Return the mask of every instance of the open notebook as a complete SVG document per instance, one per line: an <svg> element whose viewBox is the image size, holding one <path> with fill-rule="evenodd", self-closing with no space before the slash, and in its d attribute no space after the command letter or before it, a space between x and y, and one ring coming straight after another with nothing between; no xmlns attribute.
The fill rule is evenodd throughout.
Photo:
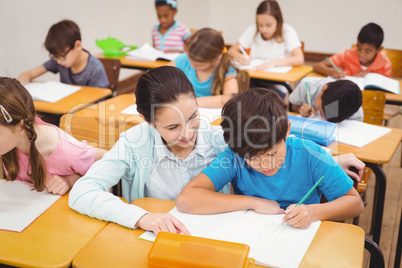
<svg viewBox="0 0 402 268"><path fill-rule="evenodd" d="M360 88L361 90L370 89L379 90L396 94L400 94L400 85L399 81L376 73L369 73L363 77L346 76L346 77L341 79L346 79L352 81L357 84Z"/></svg>
<svg viewBox="0 0 402 268"><path fill-rule="evenodd" d="M197 215L181 213L175 207L170 213L184 224L192 235L195 236L226 241L246 244L250 246L250 251L249 256L255 259L256 263L264 266L285 268L298 267L309 247L320 225L321 221L313 222L308 229L297 229L285 224L281 225L284 214L278 215L273 215L259 214L251 210L247 210L209 215ZM154 241L156 237L153 232L146 232L139 238L150 241Z"/></svg>
<svg viewBox="0 0 402 268"><path fill-rule="evenodd" d="M25 87L31 95L34 100L36 100L54 103L72 94L81 89L81 87L62 83L55 81L48 81L46 82L32 82L25 85Z"/></svg>
<svg viewBox="0 0 402 268"><path fill-rule="evenodd" d="M165 53L161 51L156 49L149 44L148 43L144 43L140 48L127 52L126 57L130 59L145 60L153 61L160 60L171 61L181 54L182 53Z"/></svg>
<svg viewBox="0 0 402 268"><path fill-rule="evenodd" d="M33 189L28 183L20 181L7 181L0 178L0 230L6 230L10 231L21 232L60 198L60 196L51 194L45 191L39 192Z"/></svg>

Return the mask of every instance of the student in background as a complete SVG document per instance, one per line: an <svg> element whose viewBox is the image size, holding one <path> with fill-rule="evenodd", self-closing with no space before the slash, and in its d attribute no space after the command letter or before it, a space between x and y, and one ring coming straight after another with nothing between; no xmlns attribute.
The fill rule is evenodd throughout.
<svg viewBox="0 0 402 268"><path fill-rule="evenodd" d="M250 64L252 59L261 59L267 62L256 67L257 70L265 70L273 67L284 66L298 66L304 64L304 57L302 49L302 45L294 28L288 24L284 23L281 11L278 2L274 0L267 0L261 2L257 9L256 16L256 23L247 28L240 37L237 43L230 47L228 53L232 56L234 60L244 65ZM266 87L275 90L283 98L285 98L287 91L285 87L279 85L263 83L260 81L251 79L251 87L260 86ZM250 49L250 55L248 56L242 53L241 49Z"/></svg>
<svg viewBox="0 0 402 268"><path fill-rule="evenodd" d="M49 53L50 59L43 64L21 74L18 79L23 85L44 74L48 71L55 73L60 73L60 80L62 83L86 86L106 88L109 83L103 65L97 58L93 56L86 50L82 46L80 30L77 24L69 20L63 20L51 26L49 30L44 44Z"/></svg>
<svg viewBox="0 0 402 268"><path fill-rule="evenodd" d="M383 49L382 44L384 37L384 33L381 27L374 23L369 23L361 29L358 35L356 47L344 51L334 55L329 58L330 61L324 60L314 65L314 71L321 74L335 78L341 78L346 76L355 76L362 77L369 73L377 73L389 77L391 76L392 65L389 59L382 53L379 52ZM332 65L333 63L337 68Z"/></svg>
<svg viewBox="0 0 402 268"><path fill-rule="evenodd" d="M109 189L121 181L122 185L123 196L129 203L140 197L150 197L175 200L176 196L188 182L210 164L226 147L219 127L208 124L201 124L196 98L192 85L183 72L177 68L170 66L163 66L149 71L140 78L135 92L138 112L146 122L138 125L122 133L118 141L110 151L106 153L102 159L94 164L83 178L77 181L69 195L69 206L81 213L104 220L111 221L130 228L138 227L155 232L163 231L188 233L187 229L176 219L167 213L150 213L136 206L125 203L118 197L110 194ZM229 192L228 185L224 192Z"/></svg>
<svg viewBox="0 0 402 268"><path fill-rule="evenodd" d="M354 82L347 80L335 80L331 78L323 78L307 77L302 80L290 95L289 99L292 106L292 111L299 113L304 117L312 117L316 115L320 116L330 122L339 123L346 119L363 121L364 115L362 107L362 94L361 90ZM307 90L309 91L309 95L307 95ZM309 101L311 102L311 106L309 105Z"/></svg>
<svg viewBox="0 0 402 268"><path fill-rule="evenodd" d="M27 90L15 79L0 77L0 159L5 169L7 179L24 181L33 185L34 189L41 191L45 189L49 192L56 194L63 195L68 192L77 179L84 175L91 165L97 160L101 158L105 151L88 146L85 142L80 142L55 126L45 123L35 116L35 111L33 101Z"/></svg>
<svg viewBox="0 0 402 268"><path fill-rule="evenodd" d="M184 46L188 38L191 34L190 30L184 25L174 20L174 16L176 15L177 11L177 0L155 0L155 6L158 18L160 24L155 26L152 30L152 34L153 46L157 49L162 51L166 53L179 52L184 52Z"/></svg>
<svg viewBox="0 0 402 268"><path fill-rule="evenodd" d="M290 127L284 104L277 94L269 90L261 88L254 88L247 92L238 94L226 103L223 109L221 125L224 131L224 138L229 147L222 153L200 174L187 184L177 198L176 203L178 210L186 213L199 214L208 214L250 209L258 213L273 214L285 213L283 220L295 228L308 228L312 222L319 220L332 220L339 221L351 218L360 214L364 207L359 195L353 187L353 182L329 154L318 145L313 142L289 136ZM295 206L321 177L325 178L303 204ZM234 195L218 193L222 186L231 182L234 190ZM323 193L329 202L320 204L320 198Z"/></svg>
<svg viewBox="0 0 402 268"><path fill-rule="evenodd" d="M223 107L226 101L231 98L234 93L238 93L239 89L237 79L237 69L233 66L231 57L226 53L226 49L222 35L216 30L209 28L204 28L199 30L191 36L187 45L186 52L177 57L171 64L175 66L184 72L194 87L197 102L200 107Z"/></svg>

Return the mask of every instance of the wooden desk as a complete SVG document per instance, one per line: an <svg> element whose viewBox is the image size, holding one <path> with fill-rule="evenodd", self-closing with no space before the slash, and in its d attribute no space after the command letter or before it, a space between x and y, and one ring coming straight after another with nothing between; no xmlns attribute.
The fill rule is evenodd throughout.
<svg viewBox="0 0 402 268"><path fill-rule="evenodd" d="M135 267L137 268L148 267L148 263L147 256L152 244L151 242L137 239L144 231L137 229L133 230L111 223L88 244L73 260L73 267ZM363 267L364 245L364 232L360 227L348 224L331 222L326 221L322 223L305 256L302 261L300 267L332 267L335 262L338 267ZM151 212L169 212L175 205L174 201L149 198L139 198L132 203Z"/></svg>
<svg viewBox="0 0 402 268"><path fill-rule="evenodd" d="M68 113L72 113L111 95L112 95L112 91L110 89L89 87L82 86L80 90L54 103L34 100L35 108L37 112L41 112L60 115Z"/></svg>
<svg viewBox="0 0 402 268"><path fill-rule="evenodd" d="M124 56L120 57L114 58L112 59L119 59L123 68L137 69L144 70L152 69L158 67L165 65L169 63L168 61L154 61L142 60L138 60L127 58ZM99 58L104 58L106 57L102 54L97 54L96 57Z"/></svg>
<svg viewBox="0 0 402 268"><path fill-rule="evenodd" d="M119 137L120 133L132 127L145 121L138 115L121 114L121 111L133 104L135 104L135 98L134 94L123 94L99 103L87 107L73 114L66 114L61 117L60 122L60 128L79 140L87 140L89 145L108 150L115 144Z"/></svg>
<svg viewBox="0 0 402 268"><path fill-rule="evenodd" d="M386 102L388 104L398 105L402 105L402 90L400 94L396 94L390 93L385 92ZM325 78L326 76L313 72L310 73L306 76L309 77L318 77ZM402 89L402 79L398 79L394 78L392 79L398 80L400 85L400 89Z"/></svg>
<svg viewBox="0 0 402 268"><path fill-rule="evenodd" d="M297 66L292 68L289 72L285 73L276 73L261 71L252 70L248 70L250 77L251 78L281 82L296 82L304 77L313 71L313 67L304 65L302 66Z"/></svg>
<svg viewBox="0 0 402 268"><path fill-rule="evenodd" d="M20 267L69 267L73 259L89 241L95 237L108 223L82 215L68 207L68 195L64 195L21 233L0 230L0 263Z"/></svg>

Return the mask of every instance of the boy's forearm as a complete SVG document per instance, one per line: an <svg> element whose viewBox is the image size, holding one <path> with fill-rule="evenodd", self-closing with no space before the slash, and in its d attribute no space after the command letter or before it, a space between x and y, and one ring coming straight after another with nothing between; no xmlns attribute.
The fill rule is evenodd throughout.
<svg viewBox="0 0 402 268"><path fill-rule="evenodd" d="M326 60L319 62L313 65L313 70L316 72L324 75L327 76L330 74L330 69L326 66L325 61Z"/></svg>

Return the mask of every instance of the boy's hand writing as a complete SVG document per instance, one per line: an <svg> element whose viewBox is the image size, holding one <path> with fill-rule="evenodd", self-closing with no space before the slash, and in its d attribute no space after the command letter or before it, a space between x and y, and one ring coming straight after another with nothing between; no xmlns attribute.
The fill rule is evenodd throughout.
<svg viewBox="0 0 402 268"><path fill-rule="evenodd" d="M186 227L177 219L169 213L148 213L143 216L137 221L136 226L140 227L141 229L154 232L156 236L160 231L175 233L190 235L190 234Z"/></svg>
<svg viewBox="0 0 402 268"><path fill-rule="evenodd" d="M299 113L304 117L309 117L314 116L315 112L316 112L314 108L310 106L306 103L304 103L299 109Z"/></svg>
<svg viewBox="0 0 402 268"><path fill-rule="evenodd" d="M296 206L296 204L292 204L287 208L285 212L285 216L283 218L283 223L285 222L289 225L295 228L304 229L308 228L311 224L313 222L312 217L312 211L308 208L310 207L303 204Z"/></svg>
<svg viewBox="0 0 402 268"><path fill-rule="evenodd" d="M255 204L253 210L258 213L263 214L282 214L284 213L284 209L281 209L279 205L276 201L269 200L267 199L254 197L255 201L254 200Z"/></svg>
<svg viewBox="0 0 402 268"><path fill-rule="evenodd" d="M330 72L330 76L334 78L343 78L347 75L342 71L333 70Z"/></svg>

